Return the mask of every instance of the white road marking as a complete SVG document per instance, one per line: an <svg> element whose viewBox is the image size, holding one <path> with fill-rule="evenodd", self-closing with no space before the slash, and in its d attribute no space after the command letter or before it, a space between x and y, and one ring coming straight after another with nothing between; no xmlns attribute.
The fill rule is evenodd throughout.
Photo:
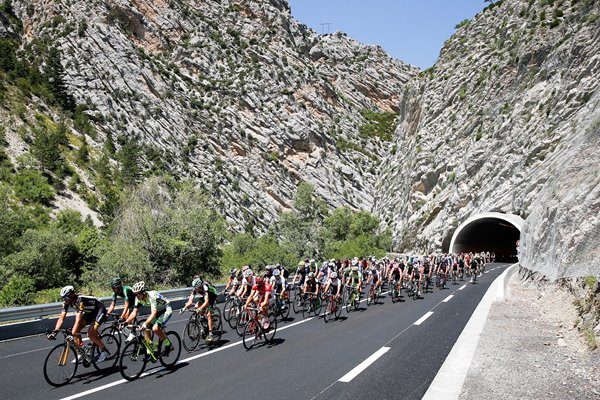
<svg viewBox="0 0 600 400"><path fill-rule="evenodd" d="M419 325L421 324L433 314L433 313L434 312L430 311L428 312L413 324L414 325Z"/></svg>
<svg viewBox="0 0 600 400"><path fill-rule="evenodd" d="M353 380L353 379L367 368L385 353L390 350L390 347L382 347L377 351L341 378L338 380L341 382L349 382Z"/></svg>
<svg viewBox="0 0 600 400"><path fill-rule="evenodd" d="M467 285L468 284L464 284L463 286L458 289L459 290L463 290Z"/></svg>
<svg viewBox="0 0 600 400"><path fill-rule="evenodd" d="M453 295L449 295L449 296L445 298L442 302L447 302L453 298L455 296Z"/></svg>
<svg viewBox="0 0 600 400"><path fill-rule="evenodd" d="M484 273L486 274L490 272L491 271L485 271Z"/></svg>

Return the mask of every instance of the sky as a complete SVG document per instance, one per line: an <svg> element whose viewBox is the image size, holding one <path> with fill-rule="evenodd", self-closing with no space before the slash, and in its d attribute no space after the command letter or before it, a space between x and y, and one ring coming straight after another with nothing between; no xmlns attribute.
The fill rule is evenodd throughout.
<svg viewBox="0 0 600 400"><path fill-rule="evenodd" d="M442 45L455 32L454 25L465 19L471 19L487 5L483 0L289 0L294 18L319 33L333 33L340 30L361 43L380 45L393 57L423 69L432 66L437 59ZM321 26L325 23L330 23L330 26Z"/></svg>

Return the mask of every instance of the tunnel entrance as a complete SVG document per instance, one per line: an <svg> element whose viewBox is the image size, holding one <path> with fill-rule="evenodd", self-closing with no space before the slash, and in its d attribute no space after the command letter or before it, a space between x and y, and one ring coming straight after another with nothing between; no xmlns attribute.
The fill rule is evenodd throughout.
<svg viewBox="0 0 600 400"><path fill-rule="evenodd" d="M520 238L520 233L524 222L520 217L511 214L493 213L485 213L471 217L458 227L454 233L450 245L450 250L452 253L488 251L496 253L496 260L508 262L517 261L517 252L516 243Z"/></svg>

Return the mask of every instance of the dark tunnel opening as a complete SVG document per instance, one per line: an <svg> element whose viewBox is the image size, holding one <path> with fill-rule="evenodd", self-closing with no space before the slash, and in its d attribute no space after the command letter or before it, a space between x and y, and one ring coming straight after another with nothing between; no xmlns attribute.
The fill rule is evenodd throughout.
<svg viewBox="0 0 600 400"><path fill-rule="evenodd" d="M520 233L519 229L509 222L503 220L498 218L482 218L472 222L466 226L460 231L455 240L452 249L454 253L490 251L496 253L496 261L513 262L517 262L517 254L516 243L520 237Z"/></svg>

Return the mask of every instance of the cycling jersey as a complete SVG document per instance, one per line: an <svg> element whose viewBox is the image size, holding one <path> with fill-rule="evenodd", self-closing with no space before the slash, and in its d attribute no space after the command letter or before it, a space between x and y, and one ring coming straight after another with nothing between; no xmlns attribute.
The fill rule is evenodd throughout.
<svg viewBox="0 0 600 400"><path fill-rule="evenodd" d="M286 281L281 275L277 277L274 276L270 278L269 282L268 282L277 293L281 293L286 284Z"/></svg>
<svg viewBox="0 0 600 400"><path fill-rule="evenodd" d="M264 299L265 295L269 295L269 297L273 297L273 289L271 285L267 283L265 283L259 287L257 284L253 285L252 290L257 292L260 296L261 300Z"/></svg>
<svg viewBox="0 0 600 400"><path fill-rule="evenodd" d="M78 294L76 300L71 304L65 301L62 306L63 312L67 313L69 307L73 307L82 317L86 322L88 324L95 320L98 325L102 324L106 318L106 309L103 303L95 297Z"/></svg>
<svg viewBox="0 0 600 400"><path fill-rule="evenodd" d="M112 302L116 302L117 298L120 297L124 299L128 304L128 309L130 312L133 308L135 304L136 297L131 287L129 286L122 286L122 290L121 293L113 293L112 298Z"/></svg>
<svg viewBox="0 0 600 400"><path fill-rule="evenodd" d="M307 291L312 293L316 293L317 288L317 284L316 280L312 280L310 279L306 281L305 286L307 289Z"/></svg>
<svg viewBox="0 0 600 400"><path fill-rule="evenodd" d="M160 293L156 291L150 291L146 292L147 295L145 300L141 300L136 297L135 308L139 309L143 306L149 306L152 312L155 311L159 314L164 313L166 310L171 308L169 302L169 300Z"/></svg>
<svg viewBox="0 0 600 400"><path fill-rule="evenodd" d="M213 307L217 299L217 292L215 287L205 282L205 283L194 289L193 294L196 295L196 294L203 297L207 294L208 294L209 302L209 307Z"/></svg>

